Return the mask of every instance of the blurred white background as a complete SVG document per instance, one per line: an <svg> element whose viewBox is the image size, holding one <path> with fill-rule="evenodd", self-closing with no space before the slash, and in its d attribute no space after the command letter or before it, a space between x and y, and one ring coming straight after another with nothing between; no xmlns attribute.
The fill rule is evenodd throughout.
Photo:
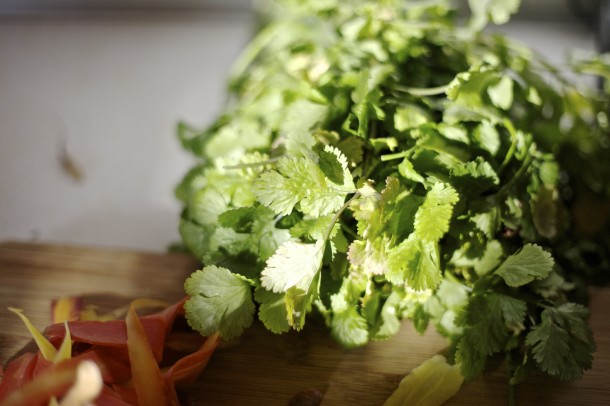
<svg viewBox="0 0 610 406"><path fill-rule="evenodd" d="M0 1L0 240L29 240L162 251L171 243L179 240L177 229L180 207L173 194L174 187L192 163L190 156L182 151L174 131L179 119L201 128L210 123L219 112L225 99L226 71L252 33L253 18L245 1L181 1L176 3L154 1L142 8L143 1L111 2L89 1L76 6L70 1ZM518 18L500 30L530 45L555 62L561 62L570 50L590 51L595 47L593 33L567 13L560 0L553 1L558 7L546 8L547 12L530 11L524 18ZM60 164L64 146L71 159L81 168L82 179L76 179Z"/></svg>

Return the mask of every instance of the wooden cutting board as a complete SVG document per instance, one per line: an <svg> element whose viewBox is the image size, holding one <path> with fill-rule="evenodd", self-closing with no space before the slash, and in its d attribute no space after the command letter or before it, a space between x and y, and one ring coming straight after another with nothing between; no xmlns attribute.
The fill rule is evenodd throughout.
<svg viewBox="0 0 610 406"><path fill-rule="evenodd" d="M323 405L381 405L405 374L428 358L444 349L448 342L431 330L421 337L406 322L397 337L383 342L373 342L362 348L347 351L334 343L323 326L311 321L301 333L274 335L255 323L238 341L226 344L216 352L198 381L186 393L187 405L285 405L298 393L312 389L324 394ZM10 242L0 245L0 362L4 363L31 341L28 334L16 316L5 309L9 306L22 308L36 326L42 329L49 323L49 302L55 297L69 295L84 295L87 303L108 307L123 305L135 297L147 297L175 301L183 296L182 283L198 265L192 257L176 254L159 254L97 248ZM610 289L594 289L591 296L591 322L598 348L592 369L579 382L559 383L541 375L533 377L517 388L517 405L610 405L610 329L607 312L610 307ZM501 366L492 367L485 376L464 384L461 390L447 405L507 405L506 373Z"/></svg>

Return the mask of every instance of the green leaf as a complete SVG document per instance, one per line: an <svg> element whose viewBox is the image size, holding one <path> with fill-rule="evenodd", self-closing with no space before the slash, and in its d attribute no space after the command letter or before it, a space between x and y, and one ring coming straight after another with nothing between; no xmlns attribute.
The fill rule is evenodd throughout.
<svg viewBox="0 0 610 406"><path fill-rule="evenodd" d="M486 90L492 102L495 106L504 110L508 110L512 106L513 100L513 80L508 76L503 76L497 84L491 86Z"/></svg>
<svg viewBox="0 0 610 406"><path fill-rule="evenodd" d="M186 318L190 326L204 335L208 336L218 331L223 339L230 340L238 336L252 323L255 309L251 292L252 281L236 274L231 273L228 269L215 266L208 266L195 272L185 281L185 291L190 297L185 303Z"/></svg>
<svg viewBox="0 0 610 406"><path fill-rule="evenodd" d="M358 164L362 162L363 156L364 141L362 138L353 136L349 136L345 137L342 137L341 141L337 144L337 148L344 154L349 162L354 165Z"/></svg>
<svg viewBox="0 0 610 406"><path fill-rule="evenodd" d="M331 296L331 307L333 311L333 317L331 321L331 334L340 344L347 348L354 348L365 344L368 340L368 327L366 319L358 313L356 305L348 299L353 299L346 290L344 285L341 292Z"/></svg>
<svg viewBox="0 0 610 406"><path fill-rule="evenodd" d="M572 303L566 303L554 308L546 308L541 315L541 323L533 327L526 337L525 344L530 346L535 360L541 369L548 374L561 380L566 381L580 378L585 370L591 368L592 364L593 354L596 350L591 331L586 321L589 315L588 311L584 306Z"/></svg>
<svg viewBox="0 0 610 406"><path fill-rule="evenodd" d="M309 159L305 158L284 158L279 161L277 170L271 170L264 173L253 183L253 190L258 200L264 205L281 215L287 215L291 213L297 203L299 203L302 213L317 217L336 212L343 204L346 195L355 189L349 171L345 170L342 185L338 185L327 179L318 165ZM332 148L328 150L333 153L341 153L337 150ZM343 164L347 166L345 159L341 154Z"/></svg>
<svg viewBox="0 0 610 406"><path fill-rule="evenodd" d="M393 291L387 299L386 299L381 308L380 316L378 321L373 328L374 333L371 337L372 339L379 340L387 339L397 334L400 328L400 321L398 315L398 309L402 300L401 296L397 291Z"/></svg>
<svg viewBox="0 0 610 406"><path fill-rule="evenodd" d="M537 232L543 237L551 239L557 236L559 227L559 221L558 206L556 194L557 194L556 190L553 188L542 186L530 202L532 214L532 219Z"/></svg>
<svg viewBox="0 0 610 406"><path fill-rule="evenodd" d="M289 331L290 327L288 320L288 315L285 300L285 294L281 293L275 293L259 287L255 292L255 300L260 304L258 316L265 326L265 327L274 333L278 334Z"/></svg>
<svg viewBox="0 0 610 406"><path fill-rule="evenodd" d="M401 107L397 109L394 115L394 127L400 132L415 128L427 123L431 121L430 117L427 114L424 110L414 105L407 105Z"/></svg>
<svg viewBox="0 0 610 406"><path fill-rule="evenodd" d="M181 219L179 225L179 232L182 239L189 250L191 252L200 260L207 255L209 248L210 235L212 232L210 226L203 226L191 221L185 219Z"/></svg>
<svg viewBox="0 0 610 406"><path fill-rule="evenodd" d="M227 156L236 151L245 151L267 147L271 139L271 131L267 128L261 127L260 123L245 119L243 120L235 120L219 129L218 131L212 134L207 138L204 150L206 156L212 159L222 156Z"/></svg>
<svg viewBox="0 0 610 406"><path fill-rule="evenodd" d="M434 184L427 194L423 204L419 208L415 216L415 233L418 238L429 241L435 242L440 240L449 229L449 223L451 219L453 211L453 207L459 199L459 195L450 185L438 182Z"/></svg>
<svg viewBox="0 0 610 406"><path fill-rule="evenodd" d="M275 254L268 259L266 266L261 275L261 282L263 287L277 293L282 292L286 292L291 288L295 287L304 291L308 291L310 285L320 269L324 252L325 241L319 241L314 244L305 244L300 242L288 241L278 248Z"/></svg>
<svg viewBox="0 0 610 406"><path fill-rule="evenodd" d="M464 333L457 346L456 358L466 379L471 379L482 373L485 366L487 357L504 349L512 334L511 329L515 328L522 323L525 317L527 307L524 301L503 294L492 293L484 295L476 295L471 297L460 318L458 319L458 323L464 326Z"/></svg>
<svg viewBox="0 0 610 406"><path fill-rule="evenodd" d="M501 143L499 134L494 124L487 120L484 120L475 128L474 133L474 137L475 141L480 147L489 152L492 156L496 155L500 147Z"/></svg>
<svg viewBox="0 0 610 406"><path fill-rule="evenodd" d="M545 185L551 187L557 185L559 178L559 173L560 169L558 163L554 161L545 161L540 165L539 174L540 178Z"/></svg>
<svg viewBox="0 0 610 406"><path fill-rule="evenodd" d="M370 240L355 240L350 244L348 252L348 258L354 269L359 269L370 275L382 275L387 271L388 267L387 261L388 261L389 240L381 236Z"/></svg>
<svg viewBox="0 0 610 406"><path fill-rule="evenodd" d="M219 215L228 209L228 200L227 196L217 189L212 187L199 190L195 193L190 201L188 214L189 218L202 225L212 225L216 224Z"/></svg>
<svg viewBox="0 0 610 406"><path fill-rule="evenodd" d="M318 159L318 164L320 168L326 177L332 182L340 185L343 184L343 168L341 163L336 155L326 150L318 152L319 161Z"/></svg>
<svg viewBox="0 0 610 406"><path fill-rule="evenodd" d="M522 286L536 279L540 280L546 278L552 270L554 265L554 261L550 253L543 250L540 246L532 244L526 244L521 250L506 259L495 272L498 275L503 278L507 285L514 287Z"/></svg>
<svg viewBox="0 0 610 406"><path fill-rule="evenodd" d="M400 285L404 283L411 288L415 290L419 290L432 289L436 288L443 278L439 267L438 250L435 243L419 239L414 233L410 237L391 250L388 256L388 270L386 274L386 279L395 285Z"/></svg>
<svg viewBox="0 0 610 406"><path fill-rule="evenodd" d="M419 174L415 169L411 161L406 157L398 166L398 170L400 174L405 178L415 182L424 183L424 177Z"/></svg>
<svg viewBox="0 0 610 406"><path fill-rule="evenodd" d="M317 272L314 276L306 291L297 287L291 287L286 293L285 300L288 322L291 327L298 331L304 327L307 314L311 311L312 306L314 302L318 297L320 288L321 273Z"/></svg>
<svg viewBox="0 0 610 406"><path fill-rule="evenodd" d="M469 145L470 141L467 132L465 128L459 125L452 125L441 123L437 125L437 129L441 135L450 140L464 143Z"/></svg>
<svg viewBox="0 0 610 406"><path fill-rule="evenodd" d="M237 232L243 233L251 231L253 220L256 209L253 205L248 207L242 207L225 211L218 216L218 222L220 226L232 229Z"/></svg>
<svg viewBox="0 0 610 406"><path fill-rule="evenodd" d="M294 156L311 158L314 154L312 149L316 141L310 132L323 121L328 113L328 106L301 99L289 105L281 125L280 132L286 136L286 150Z"/></svg>
<svg viewBox="0 0 610 406"><path fill-rule="evenodd" d="M451 173L453 184L465 193L472 195L480 194L499 184L499 180L498 176L490 164L483 157L477 157L474 161L470 161L466 163L461 163L456 165L451 169Z"/></svg>
<svg viewBox="0 0 610 406"><path fill-rule="evenodd" d="M474 30L481 30L488 22L490 20L494 23L499 25L508 22L511 15L517 12L520 6L521 0L469 0L469 4L472 14L470 25Z"/></svg>

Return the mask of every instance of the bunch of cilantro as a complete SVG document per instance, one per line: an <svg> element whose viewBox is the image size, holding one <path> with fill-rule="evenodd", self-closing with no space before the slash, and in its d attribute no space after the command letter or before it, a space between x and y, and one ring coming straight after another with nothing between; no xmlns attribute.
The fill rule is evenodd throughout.
<svg viewBox="0 0 610 406"><path fill-rule="evenodd" d="M487 22L504 23L516 9L519 2L470 1L473 16L461 25L448 1L286 0L267 3L266 20L234 67L226 110L211 127L202 132L180 124L180 141L200 159L176 190L185 206L179 227L185 246L206 264L186 281L188 322L205 336L217 331L227 340L240 335L257 317L274 334L303 329L309 317L322 317L335 339L349 349L396 334L405 318L421 333L431 324L452 342L451 353L466 379L482 373L491 355L508 354L514 365L512 383L517 383L535 368L562 380L578 379L591 365L595 348L585 306L574 302L579 281L588 280L590 251L598 256L595 267L607 270L608 232L586 239L576 229L571 207L581 193L603 199L609 195L607 94L590 87L583 90L533 52L501 36L482 33ZM579 63L581 70L608 76L608 64L600 58Z"/></svg>

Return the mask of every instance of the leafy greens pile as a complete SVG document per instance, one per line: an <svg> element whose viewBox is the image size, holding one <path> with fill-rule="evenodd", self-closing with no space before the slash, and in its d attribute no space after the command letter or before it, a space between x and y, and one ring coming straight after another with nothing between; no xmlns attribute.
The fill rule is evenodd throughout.
<svg viewBox="0 0 610 406"><path fill-rule="evenodd" d="M588 223L587 234L578 230L579 196L608 197L610 179L607 97L591 88L582 90L532 51L501 36L482 33L486 22L505 23L518 6L518 1L497 2L471 1L472 16L462 27L448 1L285 0L267 4L267 20L236 64L231 79L229 104L215 123L204 132L180 124L181 143L201 159L176 189L185 206L179 228L185 245L207 265L185 281L189 299L185 306L190 325L207 336L217 331L227 340L240 335L257 317L274 333L303 329L308 315L320 314L335 338L348 349L397 334L401 319L410 319L420 333L430 324L451 340L454 359L467 379L482 373L490 356L508 352L517 366L511 382L519 382L533 367L562 380L576 379L591 366L595 345L587 322L588 308L576 302L580 284L606 268L609 236L602 217ZM607 76L610 71L602 58L579 62L577 69Z"/></svg>

